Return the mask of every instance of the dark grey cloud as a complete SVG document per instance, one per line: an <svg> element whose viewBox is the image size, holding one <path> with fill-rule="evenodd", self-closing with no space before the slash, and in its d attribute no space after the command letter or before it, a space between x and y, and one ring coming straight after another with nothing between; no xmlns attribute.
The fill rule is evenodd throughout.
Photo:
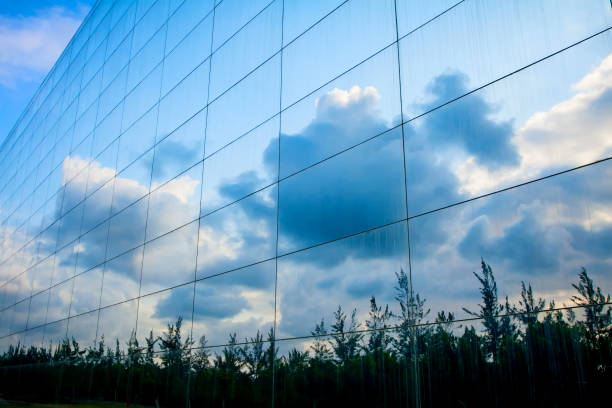
<svg viewBox="0 0 612 408"><path fill-rule="evenodd" d="M514 166L519 164L519 154L511 143L511 139L514 133L512 121L496 122L490 118L496 111L495 107L485 101L479 93L474 93L446 106L425 120L423 130L427 135L431 144L445 146L456 144L475 157L479 163L491 169L496 169L502 166ZM438 75L429 86L429 92L434 95L434 100L425 108L431 108L441 105L455 96L465 94L467 90L468 79L464 74L458 73Z"/></svg>
<svg viewBox="0 0 612 408"><path fill-rule="evenodd" d="M477 218L459 244L457 249L467 259L477 259L482 256L487 258L487 262L500 265L507 264L509 269L518 274L526 271L544 273L556 273L566 251L566 238L563 234L563 228L546 228L539 219L543 214L535 214L527 210L522 212L521 219L505 228L500 236L496 236L491 225L486 217Z"/></svg>

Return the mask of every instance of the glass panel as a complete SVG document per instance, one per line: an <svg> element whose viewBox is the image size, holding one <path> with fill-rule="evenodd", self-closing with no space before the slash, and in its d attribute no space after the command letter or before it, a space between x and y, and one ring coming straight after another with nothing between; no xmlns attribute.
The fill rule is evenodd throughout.
<svg viewBox="0 0 612 408"><path fill-rule="evenodd" d="M57 322L51 323L44 326L43 343L46 347L51 349L54 352L66 337L67 327L67 320L62 320Z"/></svg>
<svg viewBox="0 0 612 408"><path fill-rule="evenodd" d="M98 156L120 135L121 129L121 121L123 110L123 104L122 102L112 110L98 125L95 132L92 149L92 156L98 160ZM113 162L111 167L114 167L116 159L116 155Z"/></svg>
<svg viewBox="0 0 612 408"><path fill-rule="evenodd" d="M11 328L15 311L15 306L13 305L8 307L2 311L2 320L0 320L0 338L7 336L11 333Z"/></svg>
<svg viewBox="0 0 612 408"><path fill-rule="evenodd" d="M104 338L104 343L114 352L117 345L124 353L131 335L135 330L138 299L123 303L113 306L101 309L98 323L97 338L100 339Z"/></svg>
<svg viewBox="0 0 612 408"><path fill-rule="evenodd" d="M204 108L207 100L208 72L208 64L202 64L180 83L167 95L160 101L158 125L157 130L158 140L164 137Z"/></svg>
<svg viewBox="0 0 612 408"><path fill-rule="evenodd" d="M601 80L591 78L601 78L610 57L610 33L599 36L431 112L405 125L407 185L410 215L414 216L438 208L515 185L563 170L586 164L609 156L610 140L605 136L609 125L608 115L602 109L609 87ZM461 88L460 94L468 91L468 77L459 72L442 74L430 80L430 93L435 101L429 106L434 106L444 101L448 92Z"/></svg>
<svg viewBox="0 0 612 408"><path fill-rule="evenodd" d="M202 197L202 215L206 214L269 185L277 181L278 165L278 139L279 117L276 116L221 150L206 159L204 163L204 183ZM235 187L243 191L234 191Z"/></svg>
<svg viewBox="0 0 612 408"><path fill-rule="evenodd" d="M150 179L151 175L151 170L154 153L151 149L126 168L115 178L115 182L113 196L112 212L113 214L140 199L149 192Z"/></svg>
<svg viewBox="0 0 612 408"><path fill-rule="evenodd" d="M283 85L282 106L285 108L315 89L393 42L396 38L395 25L394 2L390 0L379 1L358 0L348 2L291 44L283 52Z"/></svg>
<svg viewBox="0 0 612 408"><path fill-rule="evenodd" d="M109 236L107 247L107 259L112 258L139 245L142 245L144 241L148 202L148 196L130 205L115 215L110 219Z"/></svg>
<svg viewBox="0 0 612 408"><path fill-rule="evenodd" d="M245 27L237 33L216 51L212 59L210 96L212 100L256 68L280 49L281 43L281 35L282 1L275 1L258 15ZM240 54L240 63L236 64L235 57ZM215 29L218 22L217 16L215 12Z"/></svg>
<svg viewBox="0 0 612 408"><path fill-rule="evenodd" d="M79 100L78 104L79 108L77 113L77 117L80 117L86 110L92 106L98 98L100 94L102 81L102 70L100 69L96 75L88 82L83 82L79 96Z"/></svg>
<svg viewBox="0 0 612 408"><path fill-rule="evenodd" d="M248 406L252 404L264 407L273 405L272 396L272 364L268 363L269 359L263 356L264 361L253 360L262 364L254 370L251 365L241 370L239 365L242 352L259 354L260 350L266 356L272 354L271 343L264 341L251 345L229 345L221 347L214 347L200 348L193 351L193 359L189 394L191 406ZM219 370L223 370L223 375L219 375Z"/></svg>
<svg viewBox="0 0 612 408"><path fill-rule="evenodd" d="M77 143L85 139L93 130L96 122L97 104L93 102L85 112L76 119L76 123L73 123L74 127L74 132L72 135L76 149ZM69 131L66 137L69 137L70 132Z"/></svg>
<svg viewBox="0 0 612 408"><path fill-rule="evenodd" d="M113 195L113 189L114 181L111 180L90 195L86 200L84 204L84 208L82 226L82 232L85 233L95 228L97 228L96 239L103 239L104 244L106 240L104 229L98 229L103 222L109 218L110 214L110 208Z"/></svg>
<svg viewBox="0 0 612 408"><path fill-rule="evenodd" d="M95 346L96 331L98 320L98 311L96 311L69 318L67 324L67 337L70 341L77 342L72 344L75 349L78 344L78 349L85 351L87 347Z"/></svg>
<svg viewBox="0 0 612 408"><path fill-rule="evenodd" d="M150 295L141 297L138 312L138 331L137 336L140 342L145 346L147 338L152 334L154 339L168 333L168 325L175 325L178 319L182 319L181 324L181 333L186 340L191 335L193 298L193 283ZM154 352L160 352L161 341L157 341L154 348Z"/></svg>
<svg viewBox="0 0 612 408"><path fill-rule="evenodd" d="M217 49L222 44L226 41L238 30L261 11L267 5L274 2L269 0L256 0L245 2L238 0L229 0L221 2L217 2L215 13L215 28L213 49Z"/></svg>
<svg viewBox="0 0 612 408"><path fill-rule="evenodd" d="M167 53L173 49L183 38L194 30L199 30L195 28L209 14L213 7L214 0L191 0L179 1L180 6L170 18L168 22L168 31L166 47ZM210 44L210 36L208 42L203 41L198 44ZM211 19L208 24L209 30L212 28ZM203 47L209 52L209 48Z"/></svg>
<svg viewBox="0 0 612 408"><path fill-rule="evenodd" d="M401 131L396 129L307 170L280 182L279 211L279 253L285 253L311 246L400 220L406 218L404 182L401 149Z"/></svg>
<svg viewBox="0 0 612 408"><path fill-rule="evenodd" d="M152 6L158 2L157 0L135 0L135 3L137 3L136 10L136 14L135 19L137 23L142 19L145 14L149 11Z"/></svg>
<svg viewBox="0 0 612 408"><path fill-rule="evenodd" d="M95 48L90 44L88 47L88 59L84 67L84 74L82 80L82 88L91 81L95 74L101 78L102 74L101 69L103 65L106 51L106 42L102 42L99 46Z"/></svg>
<svg viewBox="0 0 612 408"><path fill-rule="evenodd" d="M400 41L400 57L402 61L402 80L409 85L403 88L403 105L407 119L420 114L433 105L437 106L547 56L600 31L612 25L612 11L606 2L594 1L585 3L537 1L525 3L505 2L499 7L483 0L464 2ZM448 73L460 73L464 75L464 86L451 86L441 89L444 93L441 99L432 98L431 92L437 92L430 85L432 78ZM525 47L525 38L534 39ZM434 46L443 43L444 47Z"/></svg>
<svg viewBox="0 0 612 408"><path fill-rule="evenodd" d="M168 48L170 44L167 44L166 51L170 55L167 55L164 65L164 75L162 83L162 95L164 95L174 87L185 77L202 64L209 65L208 61L204 62L210 54L210 46L212 33L213 19L212 14L196 26L186 37L186 38L173 48ZM172 25L168 29L172 31ZM193 0L187 2L195 3ZM174 25L180 27L184 27L181 25ZM208 78L206 78L206 85L208 82ZM196 2L200 5L203 2Z"/></svg>
<svg viewBox="0 0 612 408"><path fill-rule="evenodd" d="M393 349L383 353L379 348L370 349L371 338L374 344L396 338L395 331L364 333L357 336L360 353L347 359L342 352L338 354L333 352L334 347L347 341L352 342L356 337L351 335L323 336L306 339L282 341L277 342L278 352L275 374L275 405L280 406L294 406L303 404L307 406L321 406L334 405L340 400L348 406L377 406L416 407L418 395L415 390L415 372L412 360L394 354ZM440 395L445 393L439 389Z"/></svg>
<svg viewBox="0 0 612 408"><path fill-rule="evenodd" d="M409 1L397 1L397 13L398 35L403 37L419 29L422 25L431 24L439 24L436 20L442 14L450 11L454 7L461 7L460 4L464 1L450 0L432 0L427 2Z"/></svg>
<svg viewBox="0 0 612 408"><path fill-rule="evenodd" d="M165 22L168 16L169 0L158 0L149 8L140 2L137 11L137 22L134 29L132 47L132 55L135 55ZM140 18L141 12L148 9L141 19Z"/></svg>
<svg viewBox="0 0 612 408"><path fill-rule="evenodd" d="M159 99L160 86L162 73L162 64L160 64L126 97L125 101L123 119L123 129L127 129L133 123L146 113Z"/></svg>
<svg viewBox="0 0 612 408"><path fill-rule="evenodd" d="M73 245L80 234L80 230L83 212L83 205L77 205L77 206L64 215L64 216L60 221L58 239L57 244L59 248L69 245Z"/></svg>
<svg viewBox="0 0 612 408"><path fill-rule="evenodd" d="M105 89L127 65L130 58L131 44L131 38L127 36L121 43L117 49L112 54L108 56L106 62L105 60L102 84L102 88ZM125 87L125 78L123 83Z"/></svg>
<svg viewBox="0 0 612 408"><path fill-rule="evenodd" d="M54 263L53 256L49 256L41 260L37 265L33 267L34 273L33 279L32 283L33 293L37 293L42 290L47 289L50 287L53 271L53 267Z"/></svg>
<svg viewBox="0 0 612 408"><path fill-rule="evenodd" d="M97 111L97 121L99 122L109 114L122 100L125 95L125 86L128 70L127 66L119 73L111 84L101 93Z"/></svg>
<svg viewBox="0 0 612 408"><path fill-rule="evenodd" d="M53 284L55 285L62 282L66 281L74 275L76 259L76 250L79 248L74 245L68 245L65 247L59 250L55 253L54 260Z"/></svg>
<svg viewBox="0 0 612 408"><path fill-rule="evenodd" d="M156 400L169 406L185 406L186 390L190 373L187 368L189 363L189 350L191 327L191 311L193 295L193 285L188 285L140 298L138 313L138 327L137 340L144 346L146 351L144 357L146 364L140 370L136 370L134 374L135 389L138 390L136 398L151 404ZM182 348L178 350L163 350L161 339L168 340L169 336L180 342ZM167 307L168 298L175 298L180 299L181 304L188 305L187 311L175 306ZM151 384L151 380L156 373L162 374L165 380ZM151 348L146 348L150 341L161 337ZM176 332L170 333L170 327L178 329L179 337L174 337ZM159 367L153 367L151 363L157 363ZM140 391L143 387L147 392ZM151 374L145 371L152 370Z"/></svg>
<svg viewBox="0 0 612 408"><path fill-rule="evenodd" d="M24 335L24 341L23 345L27 348L34 347L41 347L43 339L44 327L37 327L39 328L28 330Z"/></svg>
<svg viewBox="0 0 612 408"><path fill-rule="evenodd" d="M276 231L276 211L277 186L272 186L206 216L201 219L198 243L198 278L208 276L227 271L275 257ZM238 184L233 193L237 196L241 189Z"/></svg>
<svg viewBox="0 0 612 408"><path fill-rule="evenodd" d="M306 2L298 0L285 0L284 5L283 40L285 45L291 42L299 35L340 6L347 1L339 0L313 0Z"/></svg>
<svg viewBox="0 0 612 408"><path fill-rule="evenodd" d="M277 55L219 98L211 103L209 107L206 141L206 154L210 155L222 147L251 130L279 112L280 62L280 56Z"/></svg>
<svg viewBox="0 0 612 408"><path fill-rule="evenodd" d="M139 247L106 262L103 274L102 292L100 306L103 307L136 298L139 292L143 248Z"/></svg>
<svg viewBox="0 0 612 408"><path fill-rule="evenodd" d="M49 303L46 317L46 321L49 323L68 318L69 313L73 287L74 279L70 279L51 288L50 291Z"/></svg>
<svg viewBox="0 0 612 408"><path fill-rule="evenodd" d="M410 293L410 282L408 278L408 252L406 223L402 222L322 246L279 258L278 262L277 305L277 330L279 338L309 335L323 319L326 329L332 331L332 325L336 323L334 315L340 306L342 311L348 317L346 321L346 330L362 330L370 328L366 324L372 296L383 311L388 304L390 311L396 314L402 311L393 304L396 297L406 292ZM390 328L398 323L389 314L381 322ZM351 323L353 310L355 310L355 322Z"/></svg>
<svg viewBox="0 0 612 408"><path fill-rule="evenodd" d="M112 13L113 14L111 24L112 29L109 34L107 49L107 55L109 55L116 49L118 44L126 37L131 41L131 30L134 24L136 5L137 2L123 1L119 2L116 2Z"/></svg>
<svg viewBox="0 0 612 408"><path fill-rule="evenodd" d="M380 134L400 122L400 102L397 57L397 49L390 47L309 96L287 110L282 112L281 159L280 169L282 178L365 140Z"/></svg>
<svg viewBox="0 0 612 408"><path fill-rule="evenodd" d="M75 277L74 289L72 298L70 315L74 316L97 309L99 307L104 265L101 266L88 270ZM92 338L95 336L95 329L94 331Z"/></svg>
<svg viewBox="0 0 612 408"><path fill-rule="evenodd" d="M274 325L274 288L276 267L274 260L215 276L196 282L194 309L194 320L193 337L196 341L205 336L208 346L228 344L228 336L235 335L238 342L245 342L260 335L265 339L270 333ZM178 303L181 299L177 297L172 300Z"/></svg>
<svg viewBox="0 0 612 408"><path fill-rule="evenodd" d="M151 193L150 198L146 236L147 241L151 239L188 223L198 218L200 203L200 183L202 171L202 165L200 164L166 183Z"/></svg>
<svg viewBox="0 0 612 408"><path fill-rule="evenodd" d="M127 81L127 90L130 91L144 79L148 73L160 63L164 55L166 29L163 28L156 33L153 37L131 60L129 66L129 73Z"/></svg>
<svg viewBox="0 0 612 408"><path fill-rule="evenodd" d="M498 303L495 310L506 311L505 296L512 307L523 308L519 304L527 294L522 287L523 281L527 291L532 291L535 308L540 297L547 308L552 301L558 306L573 306L570 296L577 294L571 284L576 284L583 267L605 294L612 290L612 282L606 270L606 258L611 248L610 240L606 238L612 229L609 218L610 196L601 192L609 191L612 166L608 161L542 181L520 187L410 220L410 234L412 277L415 289L434 311L443 310L454 313L457 318L470 317L468 310L478 314L482 287L477 277L484 278L490 284L495 278Z"/></svg>
<svg viewBox="0 0 612 408"><path fill-rule="evenodd" d="M21 332L26 329L28 317L30 301L29 297L12 306L14 310L10 332L11 334Z"/></svg>
<svg viewBox="0 0 612 408"><path fill-rule="evenodd" d="M186 170L203 159L204 153L204 133L206 109L196 115L165 138L158 143L155 148L155 158L153 163L152 178L152 189L157 185L162 184Z"/></svg>
<svg viewBox="0 0 612 408"><path fill-rule="evenodd" d="M33 296L30 303L28 321L28 328L32 328L42 326L46 321L47 308L49 301L49 290L46 290Z"/></svg>
<svg viewBox="0 0 612 408"><path fill-rule="evenodd" d="M143 115L140 119L124 132L120 139L117 161L117 170L120 172L154 145L155 140L158 105L156 105Z"/></svg>
<svg viewBox="0 0 612 408"><path fill-rule="evenodd" d="M175 231L171 232L145 244L140 293L143 295L192 281L195 275L197 240L198 222L196 221Z"/></svg>

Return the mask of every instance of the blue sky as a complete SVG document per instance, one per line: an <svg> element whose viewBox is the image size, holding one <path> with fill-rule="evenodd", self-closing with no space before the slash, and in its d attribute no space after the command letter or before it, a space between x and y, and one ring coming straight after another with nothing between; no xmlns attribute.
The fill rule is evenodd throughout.
<svg viewBox="0 0 612 408"><path fill-rule="evenodd" d="M30 0L26 1L10 0L1 0L0 5L0 142L4 139L48 72L55 62L89 10L95 0Z"/></svg>

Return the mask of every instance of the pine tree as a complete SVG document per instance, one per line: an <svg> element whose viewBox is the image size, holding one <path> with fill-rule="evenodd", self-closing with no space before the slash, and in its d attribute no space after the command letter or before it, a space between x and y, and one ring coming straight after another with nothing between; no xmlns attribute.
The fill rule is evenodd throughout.
<svg viewBox="0 0 612 408"><path fill-rule="evenodd" d="M158 339L153 337L153 331L151 330L148 337L146 338L145 339L146 345L145 350L144 363L148 366L152 366L155 364L154 361L154 350L156 342L157 344Z"/></svg>
<svg viewBox="0 0 612 408"><path fill-rule="evenodd" d="M246 367L250 375L254 378L258 378L263 370L267 366L265 353L263 348L264 344L263 337L258 329L256 336L249 339L247 337L243 346L238 348L242 361L243 366Z"/></svg>
<svg viewBox="0 0 612 408"><path fill-rule="evenodd" d="M211 355L207 348L207 340L204 335L199 338L198 347L193 353L191 364L192 369L196 371L202 370L210 367L210 361Z"/></svg>
<svg viewBox="0 0 612 408"><path fill-rule="evenodd" d="M274 329L273 327L270 327L268 333L266 342L268 343L268 346L264 353L264 363L267 368L272 368L275 363L277 357L278 351L278 347L276 347L276 339Z"/></svg>
<svg viewBox="0 0 612 408"><path fill-rule="evenodd" d="M359 326L359 324L356 319L356 309L353 309L350 317L350 321L347 325L347 317L343 311L340 305L334 314L335 323L331 326L333 336L329 341L339 363L343 364L358 355L359 347L360 342L363 336L359 333L355 333Z"/></svg>
<svg viewBox="0 0 612 408"><path fill-rule="evenodd" d="M377 305L375 297L373 295L370 299L370 306L369 319L365 320L366 328L372 332L370 332L367 346L367 351L371 352L380 351L386 351L392 341L392 337L388 333L389 324L388 323L392 316L392 314L387 304L384 308Z"/></svg>
<svg viewBox="0 0 612 408"><path fill-rule="evenodd" d="M482 303L478 305L480 310L479 312L473 312L464 307L463 310L470 315L482 319L485 330L485 338L486 350L495 358L501 342L502 334L502 328L498 316L503 312L503 307L498 303L497 286L492 269L482 258L481 261L481 274L473 273L481 284L480 293L481 293Z"/></svg>
<svg viewBox="0 0 612 408"><path fill-rule="evenodd" d="M289 351L285 360L287 366L292 374L295 374L296 371L302 370L306 368L308 364L309 360L309 351L303 351L305 352L300 351L294 347Z"/></svg>
<svg viewBox="0 0 612 408"><path fill-rule="evenodd" d="M508 313L513 313L514 309L509 302L508 295L505 299L505 304L501 307L505 314L501 317L500 322L500 335L502 340L514 340L518 335L518 330L517 326L513 322L513 317Z"/></svg>
<svg viewBox="0 0 612 408"><path fill-rule="evenodd" d="M236 333L230 333L229 338L227 345L223 348L222 355L217 355L215 361L215 367L224 371L229 374L234 374L238 373L242 364L241 364L239 348L237 344L237 337Z"/></svg>
<svg viewBox="0 0 612 408"><path fill-rule="evenodd" d="M130 337L127 343L127 363L128 367L140 365L142 362L142 350L139 346L138 340L137 339L135 330L133 329L131 332Z"/></svg>
<svg viewBox="0 0 612 408"><path fill-rule="evenodd" d="M315 324L315 327L311 334L314 338L313 337L313 342L310 348L313 353L313 359L316 361L327 361L332 358L332 354L327 345L327 342L323 339L328 333L325 327L324 319L322 318L320 322Z"/></svg>
<svg viewBox="0 0 612 408"><path fill-rule="evenodd" d="M606 310L605 304L611 302L610 295L605 296L602 292L600 287L595 287L593 281L589 276L584 266L579 274L579 280L578 284L572 284L573 288L579 293L570 298L577 306L585 306L586 320L584 323L589 340L593 342L601 336L608 336L611 331L610 325L612 324L612 307L608 306Z"/></svg>
<svg viewBox="0 0 612 408"><path fill-rule="evenodd" d="M533 293L532 287L530 283L526 286L524 281L521 281L521 298L519 301L519 307L512 310L517 314L517 319L527 326L534 324L538 321L538 314L543 311L545 307L545 300L541 298L535 299Z"/></svg>
<svg viewBox="0 0 612 408"><path fill-rule="evenodd" d="M402 268L399 273L396 273L397 285L395 287L396 295L395 300L399 303L400 309L400 314L395 317L399 320L398 338L396 341L396 350L401 355L407 357L413 353L417 353L418 338L421 338L428 333L429 328L420 326L426 322L426 317L430 314L430 309L425 309L426 299L422 299L418 293L414 293L411 288L410 279Z"/></svg>
<svg viewBox="0 0 612 408"><path fill-rule="evenodd" d="M189 336L183 342L181 333L182 325L182 317L179 316L175 324L168 324L167 329L169 330L162 334L162 336L158 338L160 342L160 348L162 352L161 359L164 367L172 367L180 369L188 366L189 356L189 352L193 344L193 342Z"/></svg>

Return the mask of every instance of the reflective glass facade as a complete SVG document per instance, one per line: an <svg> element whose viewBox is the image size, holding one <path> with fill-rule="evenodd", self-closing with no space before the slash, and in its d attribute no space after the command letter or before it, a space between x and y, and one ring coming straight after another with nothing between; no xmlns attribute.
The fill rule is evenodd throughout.
<svg viewBox="0 0 612 408"><path fill-rule="evenodd" d="M583 266L606 294L612 290L612 9L609 0L553 1L264 0L99 0L0 148L0 351L17 342L25 346L57 344L67 337L89 346L104 338L108 344L161 335L169 323L183 317L183 330L197 340L204 334L212 354L220 353L232 333L241 343L271 332L280 354L313 347L315 323L332 323L339 304L348 315L355 309L356 330L366 330L371 296L399 316L397 277L405 272L411 293L426 301L427 314L413 324L436 324L436 312L452 312L457 320L472 318L482 298L476 277L482 259L494 269L500 300L519 301L522 281L533 285L533 294L562 309L571 306L572 286ZM418 372L413 381L431 381L427 373ZM479 332L483 322L475 319L470 321Z"/></svg>

